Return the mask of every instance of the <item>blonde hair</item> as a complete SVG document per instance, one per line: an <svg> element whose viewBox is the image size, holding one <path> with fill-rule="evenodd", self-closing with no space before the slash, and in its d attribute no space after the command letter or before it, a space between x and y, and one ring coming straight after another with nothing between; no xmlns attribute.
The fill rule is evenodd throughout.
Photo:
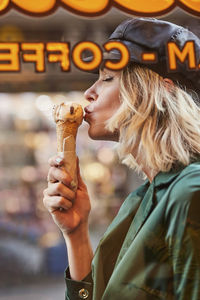
<svg viewBox="0 0 200 300"><path fill-rule="evenodd" d="M142 172L142 167L146 167L151 168L152 172L167 171L178 165L189 165L200 153L200 108L196 102L198 99L197 95L191 95L176 84L167 84L160 75L147 68L137 65L131 64L122 71L120 81L120 93L121 105L114 115L107 121L107 126L108 130L113 131L119 128L120 135L118 147L118 154L123 163L127 164L139 172ZM136 152L132 151L136 148ZM136 154L131 155L131 152Z"/></svg>

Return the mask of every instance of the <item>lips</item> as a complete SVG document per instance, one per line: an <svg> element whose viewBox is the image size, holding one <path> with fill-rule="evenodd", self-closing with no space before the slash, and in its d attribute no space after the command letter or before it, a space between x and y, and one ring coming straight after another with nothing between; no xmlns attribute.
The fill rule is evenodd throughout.
<svg viewBox="0 0 200 300"><path fill-rule="evenodd" d="M93 110L94 109L90 106L88 106L84 108L85 113L84 118L85 121L89 123L90 123L90 118L91 120L90 116Z"/></svg>
<svg viewBox="0 0 200 300"><path fill-rule="evenodd" d="M93 111L93 110L92 106L88 106L84 108L85 113L88 114L92 113Z"/></svg>
<svg viewBox="0 0 200 300"><path fill-rule="evenodd" d="M84 121L88 122L89 124L90 118L90 114L89 113L85 113L84 117Z"/></svg>

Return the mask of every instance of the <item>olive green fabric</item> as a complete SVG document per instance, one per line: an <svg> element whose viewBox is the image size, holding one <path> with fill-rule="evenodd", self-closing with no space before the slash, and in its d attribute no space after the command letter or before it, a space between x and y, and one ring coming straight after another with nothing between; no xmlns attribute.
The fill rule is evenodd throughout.
<svg viewBox="0 0 200 300"><path fill-rule="evenodd" d="M98 300L151 300L155 299L200 300L200 159L184 168L174 171L158 173L152 182L147 181L127 197L113 221L102 238L96 251L92 263L92 272L82 281L77 282L70 279L69 272L66 276L67 289L66 294L66 300L80 299L78 293L81 288L90 289L87 299Z"/></svg>

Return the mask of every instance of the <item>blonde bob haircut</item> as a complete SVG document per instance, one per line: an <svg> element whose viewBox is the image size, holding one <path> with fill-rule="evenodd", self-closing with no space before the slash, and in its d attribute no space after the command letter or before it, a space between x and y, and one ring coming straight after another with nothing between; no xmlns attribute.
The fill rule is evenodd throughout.
<svg viewBox="0 0 200 300"><path fill-rule="evenodd" d="M198 96L194 93L191 95L176 84L167 83L161 76L149 69L132 63L121 72L120 83L120 97L121 105L114 115L107 121L107 130L113 131L119 129L119 142L117 147L119 156L123 163L128 165L140 173L143 167L147 167L151 169L152 173L161 171L165 172L180 165L186 166L192 162L196 157L200 155L200 107L198 104Z"/></svg>

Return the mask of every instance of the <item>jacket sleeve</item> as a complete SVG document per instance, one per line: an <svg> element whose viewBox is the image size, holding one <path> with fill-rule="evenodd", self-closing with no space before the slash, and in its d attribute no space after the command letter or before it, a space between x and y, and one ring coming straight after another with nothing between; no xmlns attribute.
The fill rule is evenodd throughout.
<svg viewBox="0 0 200 300"><path fill-rule="evenodd" d="M81 281L76 281L71 279L69 269L69 267L68 267L65 272L66 291L65 296L65 300L78 300L83 299L92 300L93 287L92 272L92 271Z"/></svg>
<svg viewBox="0 0 200 300"><path fill-rule="evenodd" d="M166 238L170 260L173 268L173 291L176 300L200 300L200 173L196 174L192 173L183 178L173 189L171 193L166 212L167 223L167 233Z"/></svg>

